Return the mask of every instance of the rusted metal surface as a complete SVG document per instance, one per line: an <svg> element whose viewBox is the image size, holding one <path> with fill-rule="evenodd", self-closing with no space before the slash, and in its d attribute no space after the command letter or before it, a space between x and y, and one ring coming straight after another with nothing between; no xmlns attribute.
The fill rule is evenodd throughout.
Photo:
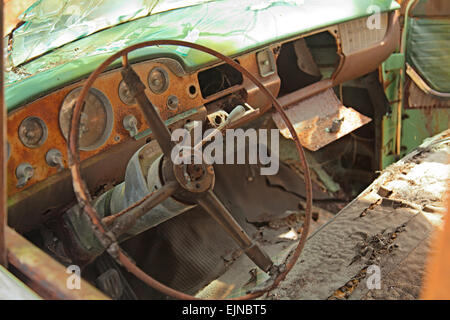
<svg viewBox="0 0 450 320"><path fill-rule="evenodd" d="M272 93L275 97L278 95L281 85L281 80L277 72L269 76L265 77L260 77L259 69L257 61L256 54L248 55L238 59L240 65L246 69ZM260 109L261 114L272 108L272 104L270 100L250 79L244 77L243 85L245 89L247 96L246 102L250 105L255 108ZM274 55L275 60L278 58L279 52L276 47L272 48Z"/></svg>
<svg viewBox="0 0 450 320"><path fill-rule="evenodd" d="M245 78L244 77L243 83L229 88L204 98L204 103L209 103L227 95L238 91L244 89L247 95L247 102L256 108L259 108L265 111L271 107L270 101L264 96L252 82ZM239 64L246 68L249 71L270 90L275 97L278 93L281 85L281 81L277 73L266 77L260 77L258 66L256 59L256 54L252 53L238 57ZM274 53L275 59L276 59L279 53ZM207 68L203 68L200 72ZM276 51L275 47L273 50Z"/></svg>
<svg viewBox="0 0 450 320"><path fill-rule="evenodd" d="M72 290L67 287L67 281L70 274L66 273L66 268L54 260L49 256L12 229L6 228L6 241L8 249L8 259L11 265L17 269L31 281L33 288L41 295L53 299L88 300L105 300L109 298L85 281L81 279L81 288L78 290Z"/></svg>
<svg viewBox="0 0 450 320"><path fill-rule="evenodd" d="M8 215L9 225L20 233L27 232L34 229L47 220L60 214L66 209L66 206L75 203L76 199L74 194L69 170L65 170L39 183L35 184L23 191L15 194L8 199ZM116 183L123 181L127 164L129 160L136 151L145 144L145 138L135 142L133 138L125 144L114 146L107 150L95 156L84 161L82 166L84 175L89 188L94 192L104 190ZM30 214L30 207L34 210ZM107 167L104 163L108 163ZM54 196L58 193L58 197Z"/></svg>
<svg viewBox="0 0 450 320"><path fill-rule="evenodd" d="M8 162L8 197L58 173L57 169L46 164L45 156L49 149L57 149L63 153L63 161L67 168L67 152L66 147L67 143L59 127L59 109L66 95L74 89L81 86L83 81L64 88L29 104L13 112L8 115L8 140L11 145L11 157ZM136 116L138 132L142 132L148 128L143 115L137 105L127 105L120 100L118 87L122 79L120 72L113 71L102 74L97 80L94 87L104 93L111 103L114 115L114 123L112 132L105 144L93 151L81 151L80 156L83 161L107 150L113 146L123 143L130 143L132 138L122 124L124 116L131 115ZM165 68L171 79L168 89L164 94L156 95L147 90L146 92L160 109L160 115L165 120L183 112L200 106L204 103L200 93L193 97L184 88L194 85L199 93L198 83L196 74L179 77L162 63L150 61L133 65L136 71L142 79L147 79L148 72L155 67ZM36 116L40 118L46 123L48 130L48 137L41 147L32 149L25 147L18 137L18 129L23 119L31 116ZM15 169L21 162L29 162L35 170L33 178L28 182L24 188L16 188L17 179L15 175ZM175 93L180 101L178 110L171 110L165 107L168 93Z"/></svg>
<svg viewBox="0 0 450 320"><path fill-rule="evenodd" d="M68 205L72 205L76 200L73 190L70 173L68 169L63 171L8 198L8 217L9 225L20 233L27 232L34 229L49 219L58 216L67 209ZM124 180L125 171L129 160L136 151L145 144L147 139L152 138L152 134L150 134L139 140L131 139L121 144L116 145L103 152L83 161L82 165L84 177L89 188L93 193L97 194L107 190L114 185ZM206 117L206 111L205 107L200 107L187 117L175 121L169 126L172 130L183 126L186 121L203 121ZM33 214L30 214L29 207L33 207ZM108 162L108 166L103 165ZM58 193L58 197L53 196Z"/></svg>
<svg viewBox="0 0 450 320"><path fill-rule="evenodd" d="M5 229L7 225L7 210L6 181L6 164L7 158L6 151L7 153L6 138L6 127L7 123L6 118L6 110L4 104L3 75L3 66L4 58L2 53L0 56L0 136L1 134L0 141L0 264L7 266L7 251L5 241ZM0 0L0 34L3 35L3 0ZM0 47L0 52L3 53L3 43L1 40Z"/></svg>
<svg viewBox="0 0 450 320"><path fill-rule="evenodd" d="M6 269L0 265L0 300L40 300L41 298L34 292L12 274Z"/></svg>
<svg viewBox="0 0 450 320"><path fill-rule="evenodd" d="M11 145L11 157L8 163L8 197L28 189L38 183L58 174L58 169L47 164L45 160L46 153L51 149L57 149L62 152L64 164L67 168L67 158L66 141L63 136L58 122L59 110L66 95L74 89L83 85L84 80L77 83L70 85L32 102L8 114L8 140ZM150 90L146 90L147 95L158 108L161 116L165 120L174 117L184 112L203 105L208 102L244 88L247 92L249 103L255 107L268 109L271 105L251 82L245 81L242 85L229 88L205 99L200 92L197 75L202 69L192 74L185 74L173 60L167 59L158 59L132 65L140 78L146 80L149 72L155 67L162 68L168 73L170 81L167 90L162 94L153 94ZM122 122L127 115L133 115L137 120L137 127L140 134L148 129L144 116L136 104L128 105L121 101L119 94L119 86L122 78L118 69L100 75L96 81L94 87L104 93L111 103L114 115L114 123L112 132L106 143L94 151L81 151L80 156L82 161L93 157L121 143L131 143L131 138L128 131L124 129ZM22 121L29 116L36 116L42 119L48 128L48 138L39 148L31 149L24 146L18 136L18 129ZM259 76L254 52L239 57L240 64L248 69L276 95L280 86L280 80L277 74L263 78ZM29 162L34 167L34 175L24 188L16 188L17 179L15 175L15 169L22 162ZM179 107L175 110L170 110L166 105L168 95L176 95L179 101ZM195 94L190 93L188 88L193 85L196 89Z"/></svg>
<svg viewBox="0 0 450 320"><path fill-rule="evenodd" d="M291 122L281 106L270 91L250 72L233 60L216 51L200 45L176 40L157 40L140 43L122 50L111 56L98 67L90 76L86 82L74 107L68 147L70 169L72 174L74 190L80 206L89 217L93 226L94 231L97 237L108 250L108 252L137 277L154 288L170 296L180 299L188 299L193 298L163 285L146 274L139 268L131 263L128 257L122 253L113 234L107 232L105 227L91 203L91 197L82 178L80 168L80 158L78 149L79 137L79 127L83 102L95 80L112 62L134 50L148 46L163 45L172 45L183 46L205 52L220 59L239 71L256 85L272 102L286 124L294 139L304 171L307 192L306 211L306 217L299 243L285 263L285 267L282 272L277 272L268 287L241 297L238 299L251 299L259 297L269 290L275 288L286 276L298 259L306 241L310 225L312 204L312 186L309 169L306 160L305 154L300 141ZM128 62L124 58L125 65Z"/></svg>
<svg viewBox="0 0 450 320"><path fill-rule="evenodd" d="M353 109L343 106L331 88L315 96L305 100L286 110L286 113L292 122L297 134L301 141L304 147L312 151L316 151L334 141L337 140L360 127L370 122L371 119L359 113ZM284 137L292 140L292 136L287 127L283 122L279 114L274 114L273 119Z"/></svg>

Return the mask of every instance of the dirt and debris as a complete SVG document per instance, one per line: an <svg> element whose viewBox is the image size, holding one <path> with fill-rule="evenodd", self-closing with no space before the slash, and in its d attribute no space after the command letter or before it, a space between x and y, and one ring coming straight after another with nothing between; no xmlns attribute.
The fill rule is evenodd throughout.
<svg viewBox="0 0 450 320"><path fill-rule="evenodd" d="M264 296L263 299L397 299L419 299L426 262L424 257L428 254L434 231L441 225L445 210L442 202L448 185L450 170L449 158L450 150L450 142L439 136L425 142L422 146L400 161L386 169L368 188L336 215L325 215L323 209L315 207L314 211L319 212L318 223L313 220L313 229L298 262L279 287ZM281 261L296 243L294 235L302 231L302 209L279 221L274 221L258 228L259 235L258 241L276 261ZM199 294L200 297L213 297L220 298L237 296L264 280L264 274L251 272L250 277L248 271L253 269L252 263L242 254L230 267L228 271ZM369 289L367 282L370 269L375 266L380 268L380 289Z"/></svg>
<svg viewBox="0 0 450 320"><path fill-rule="evenodd" d="M445 211L443 203L450 176L450 166L449 162L450 142L444 137L449 135L450 130L438 136L427 140L422 146L400 161L386 169L377 180L324 227L311 235L300 258L302 262L298 263L282 284L271 293L271 298L286 299L419 299L427 255L434 231L441 225ZM369 289L366 284L367 268L374 265L381 269L381 289Z"/></svg>
<svg viewBox="0 0 450 320"><path fill-rule="evenodd" d="M284 260L286 256L297 242L303 230L303 225L305 217L304 205L302 201L299 206L299 210L286 212L283 218L278 219L274 219L265 223L251 223L258 229L252 234L252 238L278 263ZM221 299L230 296L238 296L259 285L267 279L266 275L258 269L254 268L254 263L239 249L233 252L231 259L227 260L227 265L228 271L223 275L211 283L197 294L198 297L207 298L217 298ZM314 231L320 228L334 217L334 213L328 211L322 208L313 206L313 218L310 230Z"/></svg>
<svg viewBox="0 0 450 320"><path fill-rule="evenodd" d="M361 260L365 260L365 263L369 265L380 261L380 256L387 253L391 253L394 249L399 247L399 245L393 243L397 238L398 234L406 230L406 223L398 227L392 232L387 232L387 230L381 233L376 234L371 237L364 233L359 233L362 234L362 241L357 243L355 247L357 252L357 253L349 265L350 265L357 261Z"/></svg>
<svg viewBox="0 0 450 320"><path fill-rule="evenodd" d="M344 299L348 299L357 287L367 276L367 271L370 266L378 264L384 255L391 254L394 250L399 248L399 244L395 243L399 233L406 231L406 223L398 227L392 232L385 231L374 235L370 237L365 233L357 233L362 236L362 240L355 245L356 254L349 265L362 260L365 266L349 281L343 286L338 289L328 298L329 300Z"/></svg>
<svg viewBox="0 0 450 320"><path fill-rule="evenodd" d="M373 203L370 204L368 208L364 209L359 216L361 218L366 216L369 212L373 210L382 203L382 199L379 199Z"/></svg>
<svg viewBox="0 0 450 320"><path fill-rule="evenodd" d="M379 190L378 191L378 195L382 196L380 197L386 198L390 196L391 194L392 196L393 191L383 186L380 186Z"/></svg>

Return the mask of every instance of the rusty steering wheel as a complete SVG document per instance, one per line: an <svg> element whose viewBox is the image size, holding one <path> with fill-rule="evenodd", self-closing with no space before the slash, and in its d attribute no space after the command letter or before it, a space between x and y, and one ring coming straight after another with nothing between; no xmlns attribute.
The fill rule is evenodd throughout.
<svg viewBox="0 0 450 320"><path fill-rule="evenodd" d="M131 227L139 218L161 202L172 196L180 200L200 205L219 223L253 261L256 265L272 277L268 286L235 299L254 299L275 288L286 276L296 262L306 242L311 219L312 199L311 179L303 148L291 122L274 96L255 76L233 60L212 49L197 44L175 40L155 40L145 42L128 47L114 54L101 64L89 77L85 83L74 107L69 134L68 143L69 166L71 171L74 191L81 209L89 216L95 234L111 256L120 264L142 281L164 294L177 299L196 299L195 297L170 288L152 278L135 265L119 246L117 240L118 236ZM184 46L207 53L223 61L240 72L251 81L272 101L275 108L286 124L295 142L304 171L307 194L306 205L306 216L302 233L297 246L282 265L276 267L269 257L255 244L213 192L215 176L213 166L204 164L200 165L174 164L171 160L171 153L174 145L169 131L154 105L150 101L145 93L145 86L128 61L128 54L132 51L145 47L161 45ZM119 58L122 58L122 76L131 94L136 100L163 153L162 173L164 180L163 187L150 194L133 205L112 216L100 219L92 203L90 194L81 175L79 152L79 125L84 101L95 80L108 66Z"/></svg>

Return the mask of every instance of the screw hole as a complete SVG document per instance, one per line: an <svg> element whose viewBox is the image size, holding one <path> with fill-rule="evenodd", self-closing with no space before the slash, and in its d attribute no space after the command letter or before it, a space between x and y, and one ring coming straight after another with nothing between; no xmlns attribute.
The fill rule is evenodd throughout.
<svg viewBox="0 0 450 320"><path fill-rule="evenodd" d="M222 117L221 117L218 115L217 115L214 120L214 122L218 125L220 125L222 122Z"/></svg>

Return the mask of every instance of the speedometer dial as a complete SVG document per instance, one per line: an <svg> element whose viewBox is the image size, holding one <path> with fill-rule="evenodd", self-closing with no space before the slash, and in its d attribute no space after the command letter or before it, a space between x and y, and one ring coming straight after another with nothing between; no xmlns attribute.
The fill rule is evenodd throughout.
<svg viewBox="0 0 450 320"><path fill-rule="evenodd" d="M47 128L43 120L37 117L32 116L27 118L23 120L19 127L19 137L24 145L30 148L36 148L40 146L44 143L47 138Z"/></svg>
<svg viewBox="0 0 450 320"><path fill-rule="evenodd" d="M87 151L96 149L105 143L109 137L111 133L113 125L113 113L111 105L106 96L99 90L91 88L85 100L84 106L82 110L79 129L80 138L79 139L79 144L80 150ZM70 124L74 106L82 88L76 88L69 93L64 100L59 115L59 120L60 128L67 141Z"/></svg>

